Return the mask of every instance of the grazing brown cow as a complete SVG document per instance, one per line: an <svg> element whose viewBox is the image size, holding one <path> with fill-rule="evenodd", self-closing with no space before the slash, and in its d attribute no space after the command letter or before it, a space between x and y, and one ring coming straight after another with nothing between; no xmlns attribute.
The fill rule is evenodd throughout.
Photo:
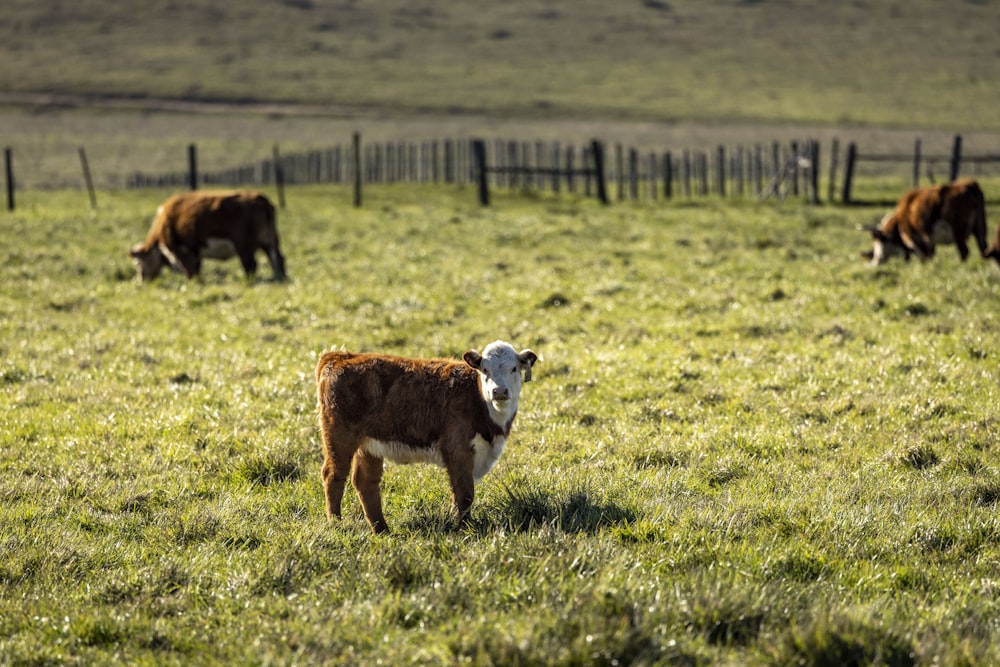
<svg viewBox="0 0 1000 667"><path fill-rule="evenodd" d="M257 265L255 254L258 249L265 251L277 281L286 279L284 258L280 252L274 205L260 192L241 191L237 192L193 192L172 196L160 206L145 241L133 247L129 253L135 263L139 282L156 278L165 265L189 278L198 275L204 258L229 259L235 255L239 257L247 276L255 275Z"/></svg>
<svg viewBox="0 0 1000 667"><path fill-rule="evenodd" d="M967 259L969 252L967 241L973 235L983 256L987 250L985 204L983 192L975 180L968 179L948 184L916 188L906 193L893 211L885 216L877 227L869 228L873 238L873 250L861 254L873 265L878 265L895 255L901 255L908 261L912 253L925 260L933 257L936 243L955 243L963 262Z"/></svg>
<svg viewBox="0 0 1000 667"><path fill-rule="evenodd" d="M328 517L339 517L348 472L372 530L378 534L389 530L383 514L380 489L384 458L399 463L429 462L443 466L448 472L452 496L452 507L460 522L467 518L474 498L474 485L493 467L503 451L517 411L522 382L528 382L537 356L530 350L517 351L509 344L498 340L479 353L470 349L461 361L441 359L414 359L378 354L358 354L341 351L326 352L321 358L316 369L319 420L324 446L324 462L322 470Z"/></svg>

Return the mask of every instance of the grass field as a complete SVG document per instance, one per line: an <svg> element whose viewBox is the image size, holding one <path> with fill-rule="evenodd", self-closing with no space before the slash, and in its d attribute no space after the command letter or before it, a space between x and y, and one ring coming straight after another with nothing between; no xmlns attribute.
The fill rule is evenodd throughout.
<svg viewBox="0 0 1000 667"><path fill-rule="evenodd" d="M208 264L203 280L188 283L173 274L151 285L135 285L125 250L142 235L162 192L103 193L99 216L88 213L77 192L55 191L3 218L0 257L0 664L378 663L451 664L992 664L1000 660L1000 545L997 394L1000 341L1000 268L941 248L933 262L866 268L858 256L867 241L855 228L882 211L768 204L620 205L603 208L587 200L497 196L496 207L480 210L469 190L386 188L373 190L363 210L352 209L345 191L294 188L279 218L291 283L245 282L235 262ZM388 465L383 491L393 536L373 537L351 495L342 522L331 524L324 517L312 373L320 351L333 346L419 355L458 355L499 337L540 354L505 456L478 487L471 527L450 526L446 477L437 467Z"/></svg>
<svg viewBox="0 0 1000 667"><path fill-rule="evenodd" d="M9 0L0 16L0 144L14 148L18 203L0 222L0 665L123 664L366 664L990 665L1000 663L1000 479L997 404L1000 373L1000 268L941 247L933 262L864 267L865 235L856 230L883 210L713 199L600 206L592 201L496 191L492 209L478 208L472 188L374 186L356 210L344 188L292 188L278 218L291 282L245 281L236 262L207 264L203 279L136 285L126 254L167 192L122 190L130 172L184 170L186 146L197 142L202 170L220 169L283 151L328 147L360 130L371 141L483 136L580 142L596 138L663 150L807 138L855 140L868 152L907 152L919 135L927 153L945 153L957 132L972 153L1000 152L1000 53L994 45L995 3L668 0L470 3L342 0L153 1L146 4ZM388 465L383 490L392 536L373 537L352 494L339 523L324 518L313 371L320 352L331 347L457 357L500 337L541 356L504 456L478 487L471 526L451 525L446 474L434 467ZM85 146L99 189L97 211L87 206L76 150ZM906 183L873 179L862 194L894 199ZM980 175L993 212L1000 179Z"/></svg>

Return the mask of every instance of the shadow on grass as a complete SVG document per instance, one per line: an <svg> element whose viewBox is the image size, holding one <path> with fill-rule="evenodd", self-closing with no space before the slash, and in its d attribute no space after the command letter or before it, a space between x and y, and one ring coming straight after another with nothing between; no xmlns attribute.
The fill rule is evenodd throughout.
<svg viewBox="0 0 1000 667"><path fill-rule="evenodd" d="M635 512L612 501L596 499L587 490L575 490L566 495L560 495L548 490L521 481L504 487L502 495L480 511L473 525L479 532L498 528L514 532L526 532L542 526L548 526L567 533L594 533L605 527L619 526L636 521Z"/></svg>
<svg viewBox="0 0 1000 667"><path fill-rule="evenodd" d="M469 520L461 525L443 503L429 504L406 517L397 517L395 527L405 532L421 533L470 532L482 535L497 531L522 533L545 527L566 533L595 533L604 528L625 526L636 522L637 513L613 501L599 499L587 490L551 490L524 480L516 480L503 486L496 498L478 500L474 502Z"/></svg>

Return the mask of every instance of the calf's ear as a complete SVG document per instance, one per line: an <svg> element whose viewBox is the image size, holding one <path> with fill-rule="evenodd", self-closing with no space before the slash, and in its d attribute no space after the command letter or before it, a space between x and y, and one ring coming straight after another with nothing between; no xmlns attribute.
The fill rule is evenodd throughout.
<svg viewBox="0 0 1000 667"><path fill-rule="evenodd" d="M524 377L524 382L530 382L532 377L532 368L537 359L537 355L529 349L524 349L518 355L518 360L525 372Z"/></svg>
<svg viewBox="0 0 1000 667"><path fill-rule="evenodd" d="M475 350L469 350L463 355L463 359L468 365L477 370L481 368L482 356Z"/></svg>

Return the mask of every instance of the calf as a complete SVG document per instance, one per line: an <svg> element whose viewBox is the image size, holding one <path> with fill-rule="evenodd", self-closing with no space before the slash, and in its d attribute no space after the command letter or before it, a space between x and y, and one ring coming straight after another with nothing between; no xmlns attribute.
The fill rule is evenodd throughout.
<svg viewBox="0 0 1000 667"><path fill-rule="evenodd" d="M908 261L912 253L926 260L934 255L936 243L955 243L963 262L967 259L969 252L967 241L970 236L974 236L982 256L987 252L985 205L983 192L975 180L968 179L949 184L915 188L902 197L894 210L885 216L877 227L870 228L873 240L873 249L861 254L875 266L895 255L901 255Z"/></svg>
<svg viewBox="0 0 1000 667"><path fill-rule="evenodd" d="M129 253L135 263L139 282L155 279L166 265L190 278L200 273L201 262L203 258L226 259L238 256L248 277L254 275L257 267L255 252L260 249L266 252L277 281L286 278L284 260L280 251L274 206L262 193L243 191L217 193L193 192L173 196L160 206L145 241L133 247Z"/></svg>
<svg viewBox="0 0 1000 667"><path fill-rule="evenodd" d="M358 354L341 351L326 352L321 358L316 369L319 420L324 446L323 480L328 518L340 517L342 500L348 471L370 527L377 533L389 532L382 508L380 488L384 458L399 463L431 462L442 466L448 471L453 510L461 522L467 518L474 498L474 485L493 467L503 451L517 411L522 382L529 382L537 355L528 348L518 353L510 344L496 340L479 353L472 349L464 354L463 361L440 359L415 359L379 354Z"/></svg>

